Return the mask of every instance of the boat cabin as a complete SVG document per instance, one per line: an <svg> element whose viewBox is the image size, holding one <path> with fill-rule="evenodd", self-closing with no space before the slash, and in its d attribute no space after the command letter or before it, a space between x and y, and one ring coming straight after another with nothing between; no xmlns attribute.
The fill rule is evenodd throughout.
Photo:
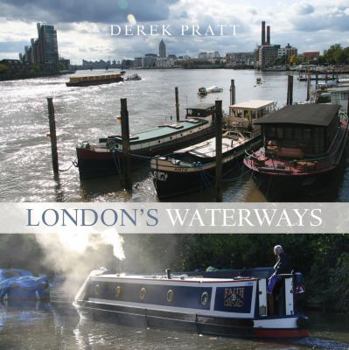
<svg viewBox="0 0 349 350"><path fill-rule="evenodd" d="M318 156L326 153L335 137L340 126L339 109L340 105L324 104L298 104L300 105L287 106L255 122L262 127L263 142L265 149L265 153L267 157L297 159Z"/></svg>
<svg viewBox="0 0 349 350"><path fill-rule="evenodd" d="M213 115L215 111L215 104L209 103L202 103L186 108L186 118L197 117L201 117L199 118L210 116L208 115Z"/></svg>
<svg viewBox="0 0 349 350"><path fill-rule="evenodd" d="M268 100L251 100L239 103L229 106L229 116L227 122L228 126L239 130L240 132L248 130L251 131L255 128L255 121L260 118L270 113L275 110L275 102Z"/></svg>

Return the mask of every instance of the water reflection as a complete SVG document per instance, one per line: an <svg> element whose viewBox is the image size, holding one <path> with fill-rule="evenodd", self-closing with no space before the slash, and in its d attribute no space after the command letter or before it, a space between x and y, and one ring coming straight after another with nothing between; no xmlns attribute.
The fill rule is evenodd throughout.
<svg viewBox="0 0 349 350"><path fill-rule="evenodd" d="M226 350L230 349L255 350L277 349L282 350L296 350L310 348L339 350L348 349L348 336L346 331L349 320L342 319L338 321L338 315L311 315L312 325L312 338L304 339L290 343L268 342L233 338L226 338L166 330L131 327L109 322L98 321L83 317L77 313L70 303L58 303L50 304L37 302L10 304L6 303L0 305L0 349L17 349L25 350L29 349L42 350L51 349L88 350L113 349L117 348L130 349L163 349L167 350L176 349L213 349ZM326 337L330 339L322 339L318 337Z"/></svg>

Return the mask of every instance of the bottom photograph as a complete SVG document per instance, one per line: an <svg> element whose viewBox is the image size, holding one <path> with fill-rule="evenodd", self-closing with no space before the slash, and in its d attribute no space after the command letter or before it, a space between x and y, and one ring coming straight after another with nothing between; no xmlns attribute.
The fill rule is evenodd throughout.
<svg viewBox="0 0 349 350"><path fill-rule="evenodd" d="M30 235L14 234L0 236L0 349L222 349L349 349L349 235L329 234L274 234L214 235L206 234L186 235L119 235L114 231L98 234L52 234Z"/></svg>

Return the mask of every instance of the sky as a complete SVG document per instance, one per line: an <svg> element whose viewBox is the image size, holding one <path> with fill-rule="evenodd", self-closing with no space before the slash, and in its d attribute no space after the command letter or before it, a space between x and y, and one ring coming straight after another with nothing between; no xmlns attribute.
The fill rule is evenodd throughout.
<svg viewBox="0 0 349 350"><path fill-rule="evenodd" d="M335 42L349 47L349 0L317 0L313 1L295 0L261 0L109 0L0 0L0 58L18 58L18 53L23 51L24 46L30 44L30 38L37 38L36 27L37 22L54 25L57 30L58 42L60 56L71 59L72 63L79 64L82 59L92 60L133 58L148 53L158 53L158 45L161 39L165 41L168 54L197 56L200 51L219 51L222 55L228 52L238 52L253 51L260 42L260 24L263 19L271 26L271 43L284 46L288 43L298 48L299 52L310 51L323 51ZM161 27L165 24L173 36L149 35L150 25ZM146 35L125 35L124 30L126 24L136 33L136 25L144 25ZM198 26L200 35L193 35L189 29L181 35L182 25L192 29L192 25ZM122 34L111 36L111 25L120 26ZM220 26L224 26L224 35L220 35ZM213 31L208 30L210 25ZM233 25L236 31L234 36Z"/></svg>

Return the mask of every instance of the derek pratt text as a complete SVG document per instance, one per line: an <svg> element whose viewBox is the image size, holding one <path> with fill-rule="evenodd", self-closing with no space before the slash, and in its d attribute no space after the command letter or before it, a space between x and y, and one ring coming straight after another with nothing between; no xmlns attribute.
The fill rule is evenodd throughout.
<svg viewBox="0 0 349 350"><path fill-rule="evenodd" d="M209 24L205 26L201 26L197 24L183 24L179 26L174 26L167 24L151 24L147 25L139 24L129 24L121 25L115 24L110 26L110 32L111 36L123 36L127 37L134 36L196 36L200 37L217 36L226 36L224 35L236 36L239 25L232 24L232 25L221 24L213 25Z"/></svg>

